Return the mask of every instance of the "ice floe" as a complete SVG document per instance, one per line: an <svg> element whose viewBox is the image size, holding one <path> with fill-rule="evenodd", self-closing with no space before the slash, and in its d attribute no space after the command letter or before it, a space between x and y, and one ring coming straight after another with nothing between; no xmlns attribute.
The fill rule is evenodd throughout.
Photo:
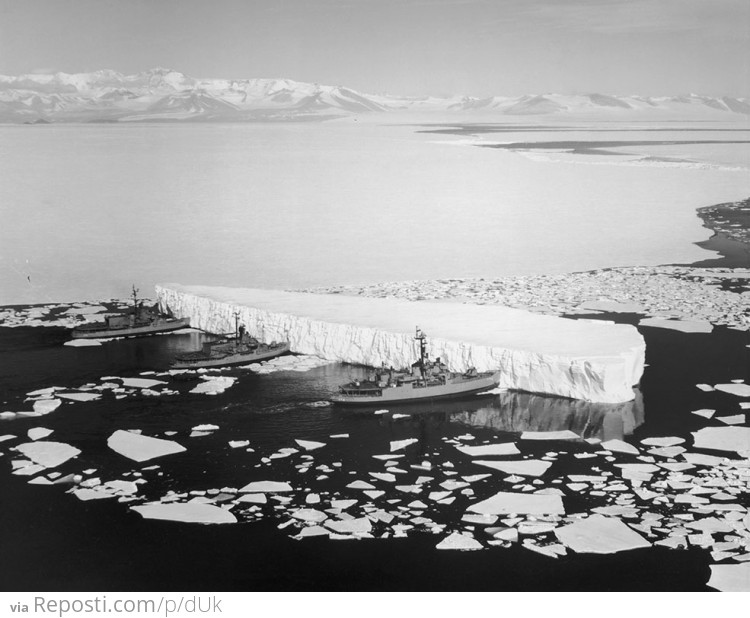
<svg viewBox="0 0 750 618"><path fill-rule="evenodd" d="M540 476L544 474L552 464L546 461L528 459L526 460L502 461L493 461L475 460L473 463L504 472L508 474L516 474L524 476Z"/></svg>
<svg viewBox="0 0 750 618"><path fill-rule="evenodd" d="M36 400L33 405L34 411L39 414L47 414L53 411L59 407L62 403L61 399L53 398L48 399L44 399Z"/></svg>
<svg viewBox="0 0 750 618"><path fill-rule="evenodd" d="M741 397L750 397L750 385L746 384L728 383L730 384L717 384L713 387L717 390L731 394Z"/></svg>
<svg viewBox="0 0 750 618"><path fill-rule="evenodd" d="M36 441L19 445L13 448L24 455L30 460L37 464L46 468L51 468L56 467L77 456L82 452L69 444L50 441Z"/></svg>
<svg viewBox="0 0 750 618"><path fill-rule="evenodd" d="M156 519L190 523L213 524L236 523L237 519L230 511L210 504L182 503L156 503L133 506L130 508L137 512L145 519Z"/></svg>
<svg viewBox="0 0 750 618"><path fill-rule="evenodd" d="M72 340L64 342L63 346L76 347L96 347L102 345L102 340L96 339L72 339Z"/></svg>
<svg viewBox="0 0 750 618"><path fill-rule="evenodd" d="M315 450L326 446L326 444L321 442L303 440L295 439L295 441L299 446L307 451Z"/></svg>
<svg viewBox="0 0 750 618"><path fill-rule="evenodd" d="M121 381L124 387L133 388L153 388L154 386L167 384L167 382L152 379L140 378L119 378Z"/></svg>
<svg viewBox="0 0 750 618"><path fill-rule="evenodd" d="M117 430L108 438L107 443L110 448L116 452L135 461L141 462L155 458L186 451L185 447L174 441L150 437L123 430Z"/></svg>
<svg viewBox="0 0 750 618"><path fill-rule="evenodd" d="M53 433L53 430L42 427L35 427L28 430L27 433L29 439L36 441L45 438Z"/></svg>
<svg viewBox="0 0 750 618"><path fill-rule="evenodd" d="M436 545L436 549L445 550L456 550L467 551L483 549L483 546L479 542L469 535L458 533L452 533Z"/></svg>
<svg viewBox="0 0 750 618"><path fill-rule="evenodd" d="M722 565L714 564L710 566L711 572L711 576L707 585L720 591L727 592L750 592L750 563L746 563L742 564Z"/></svg>
<svg viewBox="0 0 750 618"><path fill-rule="evenodd" d="M731 451L739 453L750 453L750 428L746 427L728 426L730 427L707 427L693 433L695 447L711 450Z"/></svg>
<svg viewBox="0 0 750 618"><path fill-rule="evenodd" d="M289 492L294 491L292 486L288 482L270 481L255 481L250 483L239 489L239 492L251 493L253 492L274 493Z"/></svg>
<svg viewBox="0 0 750 618"><path fill-rule="evenodd" d="M531 494L508 492L499 492L487 499L470 506L466 509L472 512L491 515L518 514L540 515L549 514L564 514L565 512L561 498L557 495Z"/></svg>
<svg viewBox="0 0 750 618"><path fill-rule="evenodd" d="M582 437L570 430L559 430L557 431L523 431L519 439L526 440L576 440Z"/></svg>
<svg viewBox="0 0 750 618"><path fill-rule="evenodd" d="M651 546L651 543L619 519L596 514L563 527L556 528L554 532L560 542L577 553L593 553L606 554Z"/></svg>
<svg viewBox="0 0 750 618"><path fill-rule="evenodd" d="M663 319L653 317L655 318L646 318L639 321L639 326L644 326L676 330L685 333L709 333L713 331L713 326L709 321Z"/></svg>
<svg viewBox="0 0 750 618"><path fill-rule="evenodd" d="M397 441L390 441L390 451L392 452L396 451L401 450L409 446L418 442L419 439L413 438L406 439Z"/></svg>
<svg viewBox="0 0 750 618"><path fill-rule="evenodd" d="M513 442L505 443L488 445L474 446L456 446L455 448L461 452L472 457L478 456L507 455L515 455L520 454L520 452Z"/></svg>

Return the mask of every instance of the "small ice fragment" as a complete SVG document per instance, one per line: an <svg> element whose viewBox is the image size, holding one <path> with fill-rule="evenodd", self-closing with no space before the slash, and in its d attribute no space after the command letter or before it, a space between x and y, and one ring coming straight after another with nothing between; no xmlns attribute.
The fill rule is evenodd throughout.
<svg viewBox="0 0 750 618"><path fill-rule="evenodd" d="M377 410L372 414L379 415L386 414L390 411L386 409L379 409L381 410Z"/></svg>
<svg viewBox="0 0 750 618"><path fill-rule="evenodd" d="M498 531L493 534L493 537L500 540L512 542L518 542L518 530L514 528L507 528Z"/></svg>
<svg viewBox="0 0 750 618"><path fill-rule="evenodd" d="M390 482L395 482L396 478L394 474L389 473L385 473L369 472L370 476L379 480Z"/></svg>
<svg viewBox="0 0 750 618"><path fill-rule="evenodd" d="M85 501L105 499L109 499L117 497L116 493L96 488L81 487L73 490L72 492L80 501Z"/></svg>
<svg viewBox="0 0 750 618"><path fill-rule="evenodd" d="M668 447L678 445L684 443L685 441L683 438L671 436L672 437L659 437L647 438L640 441L642 445L643 444L649 446L664 447Z"/></svg>
<svg viewBox="0 0 750 618"><path fill-rule="evenodd" d="M438 491L436 492L430 492L428 495L428 499L432 500L437 501L441 500L451 495L451 491Z"/></svg>
<svg viewBox="0 0 750 618"><path fill-rule="evenodd" d="M396 455L390 454L388 455L373 455L372 457L377 459L386 461L391 460L400 459L398 458L402 458L405 456L402 454L398 454Z"/></svg>
<svg viewBox="0 0 750 618"><path fill-rule="evenodd" d="M712 418L716 411L717 410L707 409L701 409L697 410L691 412L694 414L708 419Z"/></svg>
<svg viewBox="0 0 750 618"><path fill-rule="evenodd" d="M649 449L648 453L652 455L659 456L667 458L673 458L687 450L683 447L679 446L667 446L665 447L657 447Z"/></svg>
<svg viewBox="0 0 750 618"><path fill-rule="evenodd" d="M46 468L45 466L38 464L31 464L19 468L15 468L12 474L16 475L27 476L34 475L45 470Z"/></svg>
<svg viewBox="0 0 750 618"><path fill-rule="evenodd" d="M375 499L380 497L384 495L385 493L384 491L380 490L367 490L363 491L363 493L372 499Z"/></svg>
<svg viewBox="0 0 750 618"><path fill-rule="evenodd" d="M53 433L53 430L41 427L35 427L28 430L27 434L30 439L35 441L46 437Z"/></svg>
<svg viewBox="0 0 750 618"><path fill-rule="evenodd" d="M682 456L687 462L695 465L718 466L723 460L723 458L715 456L695 453L683 453Z"/></svg>
<svg viewBox="0 0 750 618"><path fill-rule="evenodd" d="M413 438L406 439L397 441L390 441L390 452L401 450L412 444L417 443L419 439Z"/></svg>
<svg viewBox="0 0 750 618"><path fill-rule="evenodd" d="M309 441L295 439L295 441L299 446L308 451L318 449L327 445L321 442Z"/></svg>
<svg viewBox="0 0 750 618"><path fill-rule="evenodd" d="M101 346L102 342L97 339L73 339L63 343L64 346L77 347L86 347Z"/></svg>
<svg viewBox="0 0 750 618"><path fill-rule="evenodd" d="M56 396L60 398L83 402L87 401L91 401L99 399L102 395L95 393L77 393L71 392L65 393L61 392L57 392Z"/></svg>
<svg viewBox="0 0 750 618"><path fill-rule="evenodd" d="M455 448L461 452L472 457L476 456L509 455L516 455L521 453L513 442L505 443L492 445L472 446L456 446Z"/></svg>
<svg viewBox="0 0 750 618"><path fill-rule="evenodd" d="M26 397L33 397L43 395L48 396L46 395L51 395L57 390L61 390L62 387L51 386L53 387L49 387L35 390L31 392L26 393Z"/></svg>
<svg viewBox="0 0 750 618"><path fill-rule="evenodd" d="M562 543L577 553L593 553L606 554L644 547L650 547L651 543L618 519L597 514L571 524L555 529L555 534Z"/></svg>
<svg viewBox="0 0 750 618"><path fill-rule="evenodd" d="M450 491L463 488L470 486L469 483L460 481L455 481L449 479L439 484L446 490Z"/></svg>
<svg viewBox="0 0 750 618"><path fill-rule="evenodd" d="M60 399L53 398L51 399L43 399L35 401L33 405L33 408L36 413L43 414L47 414L53 411L59 407L62 402Z"/></svg>
<svg viewBox="0 0 750 618"><path fill-rule="evenodd" d="M737 415L716 417L716 421L717 420L724 423L727 425L737 425L745 423L745 414L739 414Z"/></svg>
<svg viewBox="0 0 750 618"><path fill-rule="evenodd" d="M249 445L249 440L242 440L238 441L229 441L228 444L231 448L240 448L245 447Z"/></svg>
<svg viewBox="0 0 750 618"><path fill-rule="evenodd" d="M408 493L419 493L423 490L421 485L395 485L396 489L403 492Z"/></svg>
<svg viewBox="0 0 750 618"><path fill-rule="evenodd" d="M219 425L209 424L202 424L196 426L192 428L192 431L199 432L207 432L214 431L219 429Z"/></svg>
<svg viewBox="0 0 750 618"><path fill-rule="evenodd" d="M445 550L456 550L467 551L483 549L483 546L475 539L467 535L459 533L452 533L436 545L436 549Z"/></svg>
<svg viewBox="0 0 750 618"><path fill-rule="evenodd" d="M494 524L497 520L498 516L494 515L474 514L464 514L462 517L462 521L467 523L483 525L490 526Z"/></svg>
<svg viewBox="0 0 750 618"><path fill-rule="evenodd" d="M180 503L154 503L130 507L146 519L155 519L194 523L211 524L236 523L236 517L227 510L210 504Z"/></svg>
<svg viewBox="0 0 750 618"><path fill-rule="evenodd" d="M12 434L7 434L0 436L0 442L2 442L13 439L17 438L17 436Z"/></svg>
<svg viewBox="0 0 750 618"><path fill-rule="evenodd" d="M296 538L301 538L319 536L326 536L330 533L326 529L320 526L309 526L303 528L296 536Z"/></svg>
<svg viewBox="0 0 750 618"><path fill-rule="evenodd" d="M370 490L375 489L375 486L371 484L361 480L357 480L347 485L346 487L351 489L355 489Z"/></svg>
<svg viewBox="0 0 750 618"><path fill-rule="evenodd" d="M516 474L526 476L542 476L552 464L546 461L529 459L527 460L503 461L483 461L485 460L474 461L473 463L501 471L510 474Z"/></svg>
<svg viewBox="0 0 750 618"><path fill-rule="evenodd" d="M558 431L523 431L520 437L523 440L575 440L580 439L581 436L569 430L562 430Z"/></svg>
<svg viewBox="0 0 750 618"><path fill-rule="evenodd" d="M293 518L303 521L310 522L319 523L326 520L328 517L324 512L313 509L304 508L290 513Z"/></svg>
<svg viewBox="0 0 750 618"><path fill-rule="evenodd" d="M407 418L408 418L412 415L405 414L395 413L392 415L392 419L396 420L398 419Z"/></svg>
<svg viewBox="0 0 750 618"><path fill-rule="evenodd" d="M47 478L43 476L39 476L33 478L28 481L28 484L51 485L53 485L52 481L51 481Z"/></svg>
<svg viewBox="0 0 750 618"><path fill-rule="evenodd" d="M703 320L682 320L664 319L653 317L641 319L638 325L645 326L675 330L685 333L711 333L713 330L713 326L710 322Z"/></svg>
<svg viewBox="0 0 750 618"><path fill-rule="evenodd" d="M350 499L346 500L331 500L331 507L344 510L352 506L358 502L356 499Z"/></svg>
<svg viewBox="0 0 750 618"><path fill-rule="evenodd" d="M616 439L612 439L601 443L602 448L612 451L617 452L636 455L640 454L638 449L634 446L627 443L621 440Z"/></svg>
<svg viewBox="0 0 750 618"><path fill-rule="evenodd" d="M518 529L519 534L528 536L549 533L556 529L557 525L553 522L545 522L537 521L533 522L527 521L525 522L520 522L517 529Z"/></svg>
<svg viewBox="0 0 750 618"><path fill-rule="evenodd" d="M294 490L288 482L268 481L254 481L237 490L242 493L259 493L257 492L272 493L289 492Z"/></svg>
<svg viewBox="0 0 750 618"><path fill-rule="evenodd" d="M696 387L705 392L710 392L714 390L715 389L711 386L706 384L697 384Z"/></svg>
<svg viewBox="0 0 750 618"><path fill-rule="evenodd" d="M349 534L366 533L372 531L372 526L370 520L366 517L347 520L328 520L324 525L328 528L340 534Z"/></svg>
<svg viewBox="0 0 750 618"><path fill-rule="evenodd" d="M237 498L237 502L241 503L260 504L267 504L267 499L264 493L249 493L241 496Z"/></svg>
<svg viewBox="0 0 750 618"><path fill-rule="evenodd" d="M347 433L343 434L338 434L330 435L329 438L334 439L350 438L349 437L351 436Z"/></svg>
<svg viewBox="0 0 750 618"><path fill-rule="evenodd" d="M158 385L163 384L167 384L167 382L157 380L141 378L120 378L124 387L131 388L151 388Z"/></svg>

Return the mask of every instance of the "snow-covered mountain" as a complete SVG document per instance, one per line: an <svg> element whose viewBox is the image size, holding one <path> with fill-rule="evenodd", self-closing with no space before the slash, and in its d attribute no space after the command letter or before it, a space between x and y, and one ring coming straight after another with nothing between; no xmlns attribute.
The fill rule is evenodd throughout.
<svg viewBox="0 0 750 618"><path fill-rule="evenodd" d="M618 96L605 94L567 95L552 94L479 98L466 96L413 98L364 94L345 87L298 82L286 79L196 79L170 69L156 68L128 76L111 70L74 74L61 73L0 76L0 122L114 122L160 120L195 121L291 120L318 119L369 113L421 111L425 112L506 114L513 116L563 114L627 115L636 119L646 113L685 117L730 118L736 114L750 115L750 99L690 95L679 97Z"/></svg>

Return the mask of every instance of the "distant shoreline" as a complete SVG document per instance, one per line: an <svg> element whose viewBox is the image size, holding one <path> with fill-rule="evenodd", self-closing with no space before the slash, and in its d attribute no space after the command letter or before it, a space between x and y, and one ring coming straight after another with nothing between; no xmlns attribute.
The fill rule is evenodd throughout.
<svg viewBox="0 0 750 618"><path fill-rule="evenodd" d="M750 198L741 201L718 204L697 209L697 215L702 221L704 227L712 231L713 235L707 240L695 243L700 248L719 253L721 257L710 258L689 264L682 264L684 266L728 268L750 268Z"/></svg>

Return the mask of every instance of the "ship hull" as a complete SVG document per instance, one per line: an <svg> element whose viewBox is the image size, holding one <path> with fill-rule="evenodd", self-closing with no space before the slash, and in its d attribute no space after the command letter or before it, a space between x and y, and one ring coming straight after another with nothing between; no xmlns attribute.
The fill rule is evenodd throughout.
<svg viewBox="0 0 750 618"><path fill-rule="evenodd" d="M208 357L192 359L178 359L170 367L174 369L191 369L234 366L263 361L280 356L289 352L290 348L289 344L285 344L273 348L252 353L241 353L229 354L219 357Z"/></svg>
<svg viewBox="0 0 750 618"><path fill-rule="evenodd" d="M167 321L159 324L153 324L135 327L115 328L105 327L97 328L73 329L72 334L73 339L98 339L119 337L140 336L144 336L177 330L183 328L190 327L189 318L182 318Z"/></svg>
<svg viewBox="0 0 750 618"><path fill-rule="evenodd" d="M451 383L431 386L414 387L410 385L395 387L383 387L381 395L354 395L338 393L330 398L333 403L343 405L376 405L394 403L422 402L437 399L443 399L474 394L495 388L498 382L496 375L482 376Z"/></svg>

